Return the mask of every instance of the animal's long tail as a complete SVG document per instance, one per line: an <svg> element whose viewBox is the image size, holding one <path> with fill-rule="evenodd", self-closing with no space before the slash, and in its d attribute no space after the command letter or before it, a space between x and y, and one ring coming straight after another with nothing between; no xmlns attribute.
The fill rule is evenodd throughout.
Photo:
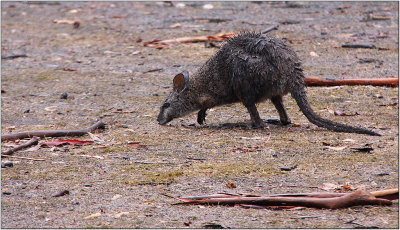
<svg viewBox="0 0 400 230"><path fill-rule="evenodd" d="M296 101L301 110L308 120L314 124L320 127L323 127L333 131L339 132L354 133L367 134L377 136L381 136L380 134L371 130L366 129L362 128L354 127L348 125L342 124L325 119L316 114L312 109L309 104L306 96L306 92L304 88L304 86L301 90L297 90L291 93L292 96Z"/></svg>

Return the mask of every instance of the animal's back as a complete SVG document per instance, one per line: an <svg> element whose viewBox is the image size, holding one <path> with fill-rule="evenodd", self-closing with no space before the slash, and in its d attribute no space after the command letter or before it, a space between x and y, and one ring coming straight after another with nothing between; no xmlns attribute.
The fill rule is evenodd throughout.
<svg viewBox="0 0 400 230"><path fill-rule="evenodd" d="M257 102L261 101L276 95L284 95L291 91L293 87L298 84L304 84L304 77L300 65L300 61L296 53L291 50L284 40L262 35L258 33L248 33L240 34L228 40L226 44L219 50L213 58L214 68L218 69L218 76L226 79L234 90L242 92L241 94L250 94L257 98Z"/></svg>

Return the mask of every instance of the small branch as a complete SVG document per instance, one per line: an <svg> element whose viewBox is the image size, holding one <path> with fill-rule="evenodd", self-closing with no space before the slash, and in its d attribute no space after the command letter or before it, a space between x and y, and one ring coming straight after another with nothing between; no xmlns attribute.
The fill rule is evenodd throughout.
<svg viewBox="0 0 400 230"><path fill-rule="evenodd" d="M236 33L222 33L212 36L208 36L188 37L182 37L173 39L161 40L156 40L145 42L142 44L146 47L152 47L158 49L160 49L168 47L173 43L192 43L197 42L218 41L222 41L228 38L236 35Z"/></svg>
<svg viewBox="0 0 400 230"><path fill-rule="evenodd" d="M38 142L40 139L40 138L36 136L35 135L32 139L27 142L16 147L8 150L2 153L2 157L4 155L11 155L15 152L25 148L27 148L33 145L38 144Z"/></svg>
<svg viewBox="0 0 400 230"><path fill-rule="evenodd" d="M385 199L378 198L366 191L359 190L352 193L342 194L339 196L329 196L327 197L323 195L318 197L317 195L309 197L299 196L299 194L287 194L268 196L261 197L257 196L253 197L249 196L245 196L225 194L214 195L195 197L188 197L176 198L184 203L177 203L180 204L197 204L220 205L254 205L267 207L272 206L286 206L307 207L316 208L335 209L361 205L391 205L392 201ZM392 194L396 190L388 190L382 194ZM380 194L383 191L379 191Z"/></svg>
<svg viewBox="0 0 400 230"><path fill-rule="evenodd" d="M329 79L325 79L318 77L311 76L307 76L306 78L305 76L305 82L306 86L331 86L352 85L363 85L382 86L386 86L397 87L399 84L399 79L397 78L381 78L359 79L345 79L339 80Z"/></svg>
<svg viewBox="0 0 400 230"><path fill-rule="evenodd" d="M266 29L262 31L261 30L261 34L264 34L269 32L273 30L278 30L279 26L277 23L276 25L274 25L270 27L269 27Z"/></svg>
<svg viewBox="0 0 400 230"><path fill-rule="evenodd" d="M271 134L270 132L266 140L260 145L255 148L258 149L259 149L265 145L269 140L271 136Z"/></svg>
<svg viewBox="0 0 400 230"><path fill-rule="evenodd" d="M14 158L19 159L23 159L37 161L47 161L47 159L41 159L35 158L23 157L17 156L7 155L1 154L2 157Z"/></svg>
<svg viewBox="0 0 400 230"><path fill-rule="evenodd" d="M390 189L386 190L376 191L371 192L372 195L378 198L386 199L391 200L395 200L399 199L399 192L398 188L394 189Z"/></svg>
<svg viewBox="0 0 400 230"><path fill-rule="evenodd" d="M13 140L27 138L35 136L40 137L50 137L71 136L81 136L100 128L104 128L105 124L101 121L98 121L93 125L86 129L72 130L49 130L31 131L27 131L18 133L2 135L1 137L1 141L8 140Z"/></svg>
<svg viewBox="0 0 400 230"><path fill-rule="evenodd" d="M172 162L148 162L136 161L133 163L138 164L168 164L172 165L183 164L189 163L187 162L180 162L176 163Z"/></svg>
<svg viewBox="0 0 400 230"><path fill-rule="evenodd" d="M359 48L374 49L376 48L376 46L372 44L345 44L340 47L345 48Z"/></svg>
<svg viewBox="0 0 400 230"><path fill-rule="evenodd" d="M3 56L1 56L1 59L10 60L18 58L23 58L28 56L25 54L19 54L17 55Z"/></svg>

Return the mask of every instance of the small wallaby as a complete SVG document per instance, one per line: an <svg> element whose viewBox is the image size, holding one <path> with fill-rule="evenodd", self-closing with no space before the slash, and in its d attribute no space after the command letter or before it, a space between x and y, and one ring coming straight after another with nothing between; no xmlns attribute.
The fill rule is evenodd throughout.
<svg viewBox="0 0 400 230"><path fill-rule="evenodd" d="M288 46L284 40L253 32L245 32L228 39L215 55L210 58L191 78L186 70L174 77L173 82L173 88L162 104L157 120L162 126L175 118L181 117L199 109L197 121L202 125L206 116L206 110L213 107L237 102L241 102L248 110L254 128L264 127L264 122L260 117L255 104L270 99L278 111L281 124L286 125L291 123L282 102L282 96L290 93L308 120L320 127L339 132L358 133L380 136L379 133L362 128L354 127L338 123L322 118L313 111L308 102L305 89L304 76L300 60L294 51Z"/></svg>

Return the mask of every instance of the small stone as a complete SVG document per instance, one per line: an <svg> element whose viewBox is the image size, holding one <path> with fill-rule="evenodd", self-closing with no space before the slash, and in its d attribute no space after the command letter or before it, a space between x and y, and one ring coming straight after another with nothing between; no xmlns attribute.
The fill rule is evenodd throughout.
<svg viewBox="0 0 400 230"><path fill-rule="evenodd" d="M73 28L75 29L79 28L80 24L80 22L76 21L73 23Z"/></svg>
<svg viewBox="0 0 400 230"><path fill-rule="evenodd" d="M68 190L64 190L52 196L55 197L60 197L65 195L69 195L70 193Z"/></svg>
<svg viewBox="0 0 400 230"><path fill-rule="evenodd" d="M62 93L60 98L63 99L67 99L68 97L68 93Z"/></svg>
<svg viewBox="0 0 400 230"><path fill-rule="evenodd" d="M123 156L124 161L125 160L129 160L131 158L128 156Z"/></svg>
<svg viewBox="0 0 400 230"><path fill-rule="evenodd" d="M178 3L174 5L176 6L174 7L179 8L185 8L186 4L182 3Z"/></svg>
<svg viewBox="0 0 400 230"><path fill-rule="evenodd" d="M25 113L29 113L30 111L30 109L28 109L23 112Z"/></svg>
<svg viewBox="0 0 400 230"><path fill-rule="evenodd" d="M3 162L5 163L1 163L1 168L13 167L13 162Z"/></svg>
<svg viewBox="0 0 400 230"><path fill-rule="evenodd" d="M92 187L92 184L84 184L84 187Z"/></svg>
<svg viewBox="0 0 400 230"><path fill-rule="evenodd" d="M382 173L377 174L377 176L385 176L390 174L386 172L382 172Z"/></svg>
<svg viewBox="0 0 400 230"><path fill-rule="evenodd" d="M203 4L203 9L212 9L215 7L211 4L205 4L204 6Z"/></svg>

